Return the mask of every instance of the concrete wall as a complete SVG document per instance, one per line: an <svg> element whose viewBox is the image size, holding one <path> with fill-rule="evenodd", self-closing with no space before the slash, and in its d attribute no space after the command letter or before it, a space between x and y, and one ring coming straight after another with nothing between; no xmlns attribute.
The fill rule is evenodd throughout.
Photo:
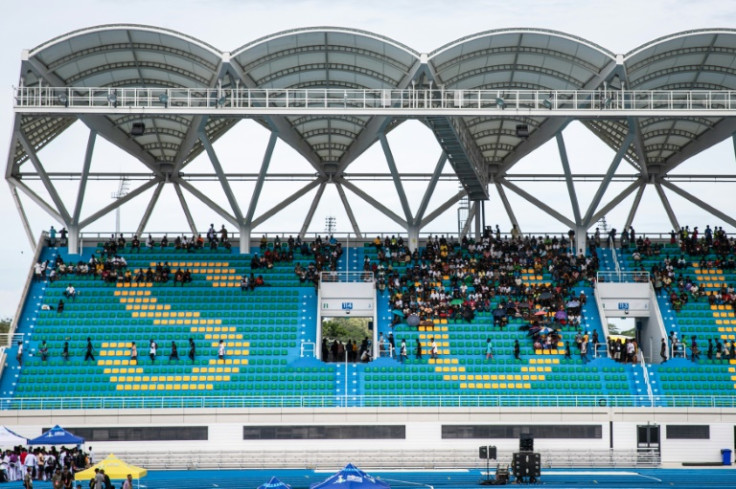
<svg viewBox="0 0 736 489"><path fill-rule="evenodd" d="M242 440L243 425L359 425L400 424L406 426L406 438L402 440L360 440L361 450L378 450L467 449L489 441L500 450L516 450L519 439L480 440L476 439L441 439L441 426L449 424L476 424L480 425L513 424L592 424L601 426L602 437L594 439L535 439L535 449L539 451L572 450L605 450L611 447L618 450L634 450L637 446L637 425L660 424L662 461L669 464L690 461L719 461L721 448L734 448L734 426L736 422L736 409L571 408L567 409L545 408L382 408L334 409L195 409L55 411L8 411L0 413L0 423L27 437L39 436L43 428L58 424L66 427L155 426L209 426L209 439L205 441L113 442L93 442L96 453L138 450L162 451L175 450L211 451L228 450L273 450L290 451L355 449L356 440ZM686 425L710 425L710 440L670 440L666 438L666 424Z"/></svg>

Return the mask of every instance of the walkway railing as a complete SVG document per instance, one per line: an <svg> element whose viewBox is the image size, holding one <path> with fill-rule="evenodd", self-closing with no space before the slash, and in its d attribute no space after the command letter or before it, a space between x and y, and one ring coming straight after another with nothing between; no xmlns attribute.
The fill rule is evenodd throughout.
<svg viewBox="0 0 736 489"><path fill-rule="evenodd" d="M661 407L736 408L736 396L652 396L618 396L602 394L592 395L528 396L516 395L493 396L451 395L442 396L420 395L351 396L267 396L261 397L249 396L209 397L204 396L152 397L79 397L57 398L40 397L26 398L0 398L0 411L14 410L57 409L115 409L208 408L345 408L372 407L392 408L396 407L469 408L505 407L600 408Z"/></svg>
<svg viewBox="0 0 736 489"><path fill-rule="evenodd" d="M184 88L139 88L22 86L13 89L15 112L104 113L161 113L178 114L213 113L251 115L301 114L325 112L340 114L389 115L469 115L481 113L498 114L518 112L543 116L578 116L582 117L674 115L689 114L732 115L736 107L736 90L655 90L633 91L609 90L450 90L440 87L436 89L338 89Z"/></svg>
<svg viewBox="0 0 736 489"><path fill-rule="evenodd" d="M632 271L628 272L620 271L601 271L596 273L598 282L605 283L605 282L620 283L634 282L645 283L649 282L649 272L645 271Z"/></svg>
<svg viewBox="0 0 736 489"><path fill-rule="evenodd" d="M320 280L323 282L357 282L370 283L374 282L374 276L373 272L367 271L329 271L320 273Z"/></svg>
<svg viewBox="0 0 736 489"><path fill-rule="evenodd" d="M451 468L456 469L485 469L485 462L478 459L478 450L468 449L377 450L354 448L347 448L342 450L242 450L204 451L187 450L158 452L154 454L150 451L116 451L116 455L132 465L145 466L150 470L240 469L254 468L336 470L342 468L347 460L366 470L377 470L396 469L410 470ZM541 455L543 469L548 467L559 468L592 467L653 467L659 465L659 457L654 454L644 453L633 450L537 450ZM511 465L513 451L499 450L495 464Z"/></svg>

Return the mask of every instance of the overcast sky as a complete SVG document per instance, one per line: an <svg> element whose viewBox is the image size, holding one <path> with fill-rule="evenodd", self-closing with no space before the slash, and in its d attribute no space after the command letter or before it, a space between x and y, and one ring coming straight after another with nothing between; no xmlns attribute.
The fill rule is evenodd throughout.
<svg viewBox="0 0 736 489"><path fill-rule="evenodd" d="M484 30L513 27L532 27L557 30L579 36L622 55L647 41L675 32L710 27L736 28L736 1L597 1L537 0L448 2L444 0L402 1L338 1L138 0L115 1L109 0L40 0L5 5L0 23L3 41L0 45L0 148L7 156L12 118L11 86L18 84L21 51L73 30L101 24L128 23L162 26L197 38L227 52L260 37L288 29L312 26L343 26L371 31L394 39L421 52L428 52L454 40ZM6 185L0 187L0 224L5 235L0 244L0 317L14 315L32 256L32 252ZM400 169L414 171L435 164L440 149L418 124L408 124L390 138ZM584 164L603 174L614 153L574 124L565 134L572 166ZM83 128L75 128L66 140L52 145L40 155L44 165L55 159L81 162L87 135ZM227 166L232 158L227 155L228 142L243 136L253 139L251 160L259 165L267 139L258 129L246 124L215 146ZM666 232L670 227L663 212L650 203L648 191L636 222L639 227ZM733 145L729 142L711 150L694 164L703 165L718 159L718 172L734 173ZM719 223L699 210L673 199L682 223ZM527 170L539 159L549 160L554 172L559 166L556 146L542 148L536 158L520 164L515 172ZM24 201L36 235L53 223L30 202ZM370 150L355 166L354 172L375 164L374 158L386 165L378 150ZM559 224L539 212L536 230L565 231ZM289 149L278 147L273 168L297 158ZM167 215L153 217L150 230L180 231L184 226L167 230ZM112 183L89 201L106 205L116 184ZM204 229L212 219L218 226L222 219L208 216L203 206L195 217ZM451 233L456 227L456 215L450 215L436 224ZM595 185L581 185L578 191L582 202L595 192ZM488 212L487 222L508 226L508 218ZM99 222L97 231L113 230L113 216ZM401 145L402 138L428 150L420 159L414 147ZM123 230L135 228L138 217L123 218ZM299 222L285 219L283 230L298 230ZM732 191L720 196L724 206L734 202ZM314 222L322 222L329 209L319 209ZM106 156L111 149L101 142L97 151ZM417 196L422 189L411 184L407 190ZM344 215L337 212L341 228L347 230ZM694 190L705 195L710 188L703 184ZM118 157L109 164L123 166L125 157ZM612 216L611 220L623 220L625 209ZM356 212L371 212L368 208L357 203ZM207 172L206 162L191 166ZM458 187L445 188L447 196ZM384 230L396 230L389 223Z"/></svg>

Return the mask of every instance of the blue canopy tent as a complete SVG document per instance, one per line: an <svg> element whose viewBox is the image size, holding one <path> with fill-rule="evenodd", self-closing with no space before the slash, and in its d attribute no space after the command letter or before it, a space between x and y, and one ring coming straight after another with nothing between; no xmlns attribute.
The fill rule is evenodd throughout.
<svg viewBox="0 0 736 489"><path fill-rule="evenodd" d="M58 425L57 425L52 428L38 437L28 441L28 445L80 445L85 442L84 438L79 437L65 430Z"/></svg>
<svg viewBox="0 0 736 489"><path fill-rule="evenodd" d="M390 489L390 485L384 481L378 480L349 463L340 471L321 482L310 485L310 489Z"/></svg>
<svg viewBox="0 0 736 489"><path fill-rule="evenodd" d="M281 481L276 477L272 477L269 481L257 487L257 489L291 489L291 486Z"/></svg>

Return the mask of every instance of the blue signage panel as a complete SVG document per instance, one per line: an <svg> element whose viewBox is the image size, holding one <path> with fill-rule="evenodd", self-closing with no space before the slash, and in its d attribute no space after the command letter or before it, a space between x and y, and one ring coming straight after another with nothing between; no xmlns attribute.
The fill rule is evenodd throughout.
<svg viewBox="0 0 736 489"><path fill-rule="evenodd" d="M353 308L353 302L342 302L342 310L352 310Z"/></svg>
<svg viewBox="0 0 736 489"><path fill-rule="evenodd" d="M618 305L618 309L621 310L629 310L629 303L627 302L619 302Z"/></svg>

